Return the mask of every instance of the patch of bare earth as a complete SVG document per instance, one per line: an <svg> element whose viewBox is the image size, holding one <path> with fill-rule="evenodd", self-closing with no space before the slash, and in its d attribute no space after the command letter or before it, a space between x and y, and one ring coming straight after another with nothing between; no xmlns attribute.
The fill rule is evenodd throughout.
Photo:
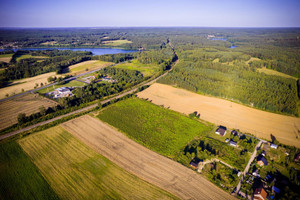
<svg viewBox="0 0 300 200"><path fill-rule="evenodd" d="M67 122L61 125L66 130L78 138L98 152L129 172L153 184L174 194L183 199L201 199L205 200L210 199L233 199L235 198L213 184L203 177L192 170L185 167L178 163L160 155L131 140L114 128L95 118L86 115Z"/></svg>
<svg viewBox="0 0 300 200"><path fill-rule="evenodd" d="M185 90L162 84L155 83L147 89L137 94L141 98L152 100L152 103L159 105L164 105L164 107L170 107L170 109L186 114L189 114L196 111L200 114L200 119L214 123L218 125L224 125L230 128L234 128L246 133L250 133L258 137L271 140L270 134L274 135L278 141L285 144L300 147L300 118L282 115L263 111L245 106L225 100L201 95Z"/></svg>
<svg viewBox="0 0 300 200"><path fill-rule="evenodd" d="M3 61L1 62L9 63L12 57L3 57L1 59L0 57L0 62Z"/></svg>

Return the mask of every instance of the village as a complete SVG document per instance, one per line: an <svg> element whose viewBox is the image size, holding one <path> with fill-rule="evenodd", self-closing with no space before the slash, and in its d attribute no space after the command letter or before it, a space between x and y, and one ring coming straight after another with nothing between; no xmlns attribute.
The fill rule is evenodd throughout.
<svg viewBox="0 0 300 200"><path fill-rule="evenodd" d="M231 169L239 177L239 181L232 194L245 199L254 200L279 199L277 197L285 196L283 188L291 186L291 177L295 183L292 184L300 185L300 175L299 171L300 159L300 152L296 152L294 148L289 147L279 144L277 140L270 142L248 135L246 137L253 137L259 141L254 150L243 172L237 169L225 162L217 158L214 158L205 160L201 160L196 157L190 162L190 166L199 173L202 173L202 171L207 164L215 163L219 163ZM219 126L215 132L215 134L225 138L224 143L235 148L239 148L239 140L246 135L234 130L231 131L229 136L226 138L227 128L224 126ZM222 184L220 184L221 188Z"/></svg>

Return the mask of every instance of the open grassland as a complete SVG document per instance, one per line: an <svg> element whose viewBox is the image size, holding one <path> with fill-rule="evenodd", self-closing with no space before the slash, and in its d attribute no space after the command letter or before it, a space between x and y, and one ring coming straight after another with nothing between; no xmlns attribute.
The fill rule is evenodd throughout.
<svg viewBox="0 0 300 200"><path fill-rule="evenodd" d="M133 62L128 62L116 65L115 68L125 69L129 70L133 70L140 71L144 76L145 77L150 76L158 72L159 68L159 66L155 64L144 64L140 63L136 60L131 61Z"/></svg>
<svg viewBox="0 0 300 200"><path fill-rule="evenodd" d="M22 88L25 91L34 89L37 83L40 87L40 83L47 84L48 84L48 80L47 82L48 77L53 76L59 77L62 75L56 75L56 73L54 72L49 72L51 73L47 73L43 74L33 77L22 79L15 81L13 81L13 83L6 87L2 88L0 88L0 99L1 99L5 98L7 94L10 96L16 94L17 94L22 92Z"/></svg>
<svg viewBox="0 0 300 200"><path fill-rule="evenodd" d="M61 199L176 199L176 197L163 190L144 181L122 169L87 146L78 140L73 136L62 128L57 126L19 140L20 145L33 161L53 189Z"/></svg>
<svg viewBox="0 0 300 200"><path fill-rule="evenodd" d="M102 42L104 45L111 46L120 46L124 44L128 44L132 43L132 41L124 40L111 40Z"/></svg>
<svg viewBox="0 0 300 200"><path fill-rule="evenodd" d="M15 98L0 102L0 130L1 130L10 126L16 123L17 123L17 117L19 113L25 113L27 116L34 113L39 112L39 107L43 106L46 108L56 105L56 102L40 96L36 94L29 94L21 96Z"/></svg>
<svg viewBox="0 0 300 200"><path fill-rule="evenodd" d="M21 199L59 199L40 173L38 169L31 161L27 156L20 146L15 142L1 143L0 146L0 199L20 200Z"/></svg>
<svg viewBox="0 0 300 200"><path fill-rule="evenodd" d="M132 138L143 145L161 154L172 158L190 141L195 137L205 135L211 128L197 121L170 110L164 109L149 102L135 98L131 98L117 103L102 111L98 116L102 120L110 124L125 133L128 137Z"/></svg>
<svg viewBox="0 0 300 200"><path fill-rule="evenodd" d="M286 78L291 78L297 80L297 78L283 73L279 72L275 70L269 69L265 67L261 68L257 68L257 71L261 73L264 73L269 75L280 76Z"/></svg>
<svg viewBox="0 0 300 200"><path fill-rule="evenodd" d="M4 54L0 55L0 63L1 61L4 62L9 63L11 59L13 54Z"/></svg>
<svg viewBox="0 0 300 200"><path fill-rule="evenodd" d="M57 42L55 41L50 41L42 43L39 45L51 45L52 46L57 44Z"/></svg>
<svg viewBox="0 0 300 200"><path fill-rule="evenodd" d="M114 128L106 124L95 118L86 115L67 122L62 125L64 129L65 129L91 147L124 169L151 183L160 187L176 195L182 199L201 199L205 200L210 199L235 199L233 197L211 183L209 181L192 170L187 168L180 164L156 153L131 140Z"/></svg>
<svg viewBox="0 0 300 200"><path fill-rule="evenodd" d="M108 66L113 64L112 62L108 62L96 60L90 60L88 61L83 62L70 66L69 69L69 74L76 74L76 75L87 72L99 69L101 69Z"/></svg>
<svg viewBox="0 0 300 200"><path fill-rule="evenodd" d="M224 125L230 128L238 129L245 133L250 133L258 137L270 140L270 134L273 134L279 142L289 145L300 147L300 137L299 133L300 129L300 118L281 115L267 112L259 110L221 99L201 95L182 89L175 88L167 85L155 83L147 89L137 94L141 98L147 98L157 105L162 105L176 111L187 114L197 111L200 115L200 119L221 125Z"/></svg>
<svg viewBox="0 0 300 200"><path fill-rule="evenodd" d="M76 80L71 80L73 81L70 81L64 84L58 84L42 89L37 91L38 93L43 94L53 91L58 88L63 87L82 87L86 85L87 84Z"/></svg>
<svg viewBox="0 0 300 200"><path fill-rule="evenodd" d="M16 58L17 63L18 62L23 59L31 58L42 59L47 58L47 56L38 56L26 55L22 55Z"/></svg>

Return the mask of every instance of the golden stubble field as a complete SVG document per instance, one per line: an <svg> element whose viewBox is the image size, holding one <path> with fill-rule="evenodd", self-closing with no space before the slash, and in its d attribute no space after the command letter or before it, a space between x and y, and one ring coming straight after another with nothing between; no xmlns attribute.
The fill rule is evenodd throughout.
<svg viewBox="0 0 300 200"><path fill-rule="evenodd" d="M194 171L185 167L178 163L156 153L131 140L114 128L97 119L87 115L71 120L61 125L66 130L102 155L104 156L124 169L148 182L153 184L174 194L182 199L201 199L205 200L210 199L234 199L234 197L222 190Z"/></svg>
<svg viewBox="0 0 300 200"><path fill-rule="evenodd" d="M6 93L7 94L10 96L17 94L22 92L22 89L24 89L24 91L33 90L37 83L38 84L40 88L40 85L41 83L46 84L44 83L48 84L47 78L48 79L50 76L55 77L53 76L59 77L62 75L57 75L56 72L49 72L51 73L47 73L33 77L23 79L15 81L13 81L12 85L7 87L1 88L0 91L0 99L2 99L6 97Z"/></svg>
<svg viewBox="0 0 300 200"><path fill-rule="evenodd" d="M10 126L16 123L17 123L17 117L19 113L25 113L27 116L34 113L39 112L39 109L42 105L46 108L51 107L57 104L56 102L46 98L42 97L37 94L26 94L28 95L23 95L18 97L0 102L0 130L1 130Z"/></svg>
<svg viewBox="0 0 300 200"><path fill-rule="evenodd" d="M93 71L94 70L101 69L110 65L114 64L115 63L102 61L96 60L88 60L90 61L86 61L73 65L70 66L69 69L70 72L67 74L78 75L87 72Z"/></svg>
<svg viewBox="0 0 300 200"><path fill-rule="evenodd" d="M152 199L162 200L177 199L175 196L163 190L144 181L122 169L101 155L100 155L59 126L51 128L18 140L20 145L40 171L52 188L58 195L62 199L81 199L85 200L92 199Z"/></svg>
<svg viewBox="0 0 300 200"><path fill-rule="evenodd" d="M271 139L270 134L273 134L279 142L289 145L292 145L300 148L300 136L299 132L300 128L300 118L282 115L263 111L245 106L225 100L201 95L185 90L162 84L155 83L147 89L137 94L138 97L151 100L153 104L162 105L171 109L185 114L189 114L196 111L200 114L200 119L220 125L224 125L230 128L234 128L246 133L250 133L258 137L270 140Z"/></svg>

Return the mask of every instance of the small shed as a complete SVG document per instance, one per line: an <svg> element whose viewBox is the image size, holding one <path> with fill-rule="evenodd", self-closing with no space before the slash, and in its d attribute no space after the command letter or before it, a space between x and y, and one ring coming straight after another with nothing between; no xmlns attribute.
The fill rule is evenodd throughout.
<svg viewBox="0 0 300 200"><path fill-rule="evenodd" d="M237 143L233 141L230 141L230 145L236 147L237 145Z"/></svg>
<svg viewBox="0 0 300 200"><path fill-rule="evenodd" d="M274 149L277 149L278 147L278 145L272 144L269 146Z"/></svg>

